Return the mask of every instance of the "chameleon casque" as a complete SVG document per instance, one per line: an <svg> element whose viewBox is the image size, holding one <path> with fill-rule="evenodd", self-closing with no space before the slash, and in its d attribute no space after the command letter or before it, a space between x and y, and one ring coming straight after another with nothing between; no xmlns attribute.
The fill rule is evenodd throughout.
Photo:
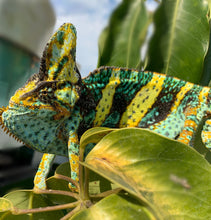
<svg viewBox="0 0 211 220"><path fill-rule="evenodd" d="M176 78L153 72L145 72L132 69L111 67L102 67L93 71L86 77L82 80L76 65L75 59L76 53L76 29L72 24L66 23L60 27L47 44L41 60L39 73L32 75L22 88L18 89L15 94L11 97L8 108L2 107L0 111L0 123L4 130L34 149L45 153L40 163L34 182L36 187L42 189L46 189L45 179L48 173L50 165L53 160L55 155L61 155L69 157L71 169L71 177L78 182L78 171L79 141L81 136L87 129L98 126L110 127L114 128L133 127L145 128L170 138L175 139L186 144L191 145L194 137L194 133L202 119L207 118L201 134L203 142L207 148L211 148L211 121L209 118L211 115L211 89L190 83Z"/></svg>

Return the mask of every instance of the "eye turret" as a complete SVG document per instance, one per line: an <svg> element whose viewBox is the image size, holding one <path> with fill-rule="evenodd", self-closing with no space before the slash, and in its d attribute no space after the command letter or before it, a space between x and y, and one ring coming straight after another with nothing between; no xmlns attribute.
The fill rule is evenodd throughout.
<svg viewBox="0 0 211 220"><path fill-rule="evenodd" d="M40 90L40 92L38 94L38 98L41 102L46 103L51 103L55 98L54 93L52 89L53 88L47 88Z"/></svg>

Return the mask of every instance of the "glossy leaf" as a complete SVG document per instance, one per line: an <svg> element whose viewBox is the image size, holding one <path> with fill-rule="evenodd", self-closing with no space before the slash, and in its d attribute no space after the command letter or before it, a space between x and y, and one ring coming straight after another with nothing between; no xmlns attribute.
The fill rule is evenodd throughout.
<svg viewBox="0 0 211 220"><path fill-rule="evenodd" d="M0 219L5 219L3 218L9 214L11 209L13 208L12 203L8 200L4 198L0 198Z"/></svg>
<svg viewBox="0 0 211 220"><path fill-rule="evenodd" d="M122 129L113 132L104 137L87 156L84 165L118 185L141 200L151 209L152 213L162 219L208 219L211 215L211 166L202 156L193 149L186 145L181 143L161 136L149 131L142 129L128 128L130 129Z"/></svg>
<svg viewBox="0 0 211 220"><path fill-rule="evenodd" d="M102 127L95 127L93 128L92 128L86 131L82 136L80 140L80 146L81 150L87 146L87 144L92 143L97 143L105 136L109 133L117 129Z"/></svg>
<svg viewBox="0 0 211 220"><path fill-rule="evenodd" d="M156 12L154 17L155 31L150 42L147 56L147 60L145 69L147 70L159 72L174 76L195 83L199 83L202 76L204 59L208 49L209 39L208 5L206 1L196 0L190 0L186 1L180 0L163 0Z"/></svg>
<svg viewBox="0 0 211 220"><path fill-rule="evenodd" d="M44 196L40 194L36 194L31 190L21 190L19 191L14 191L5 195L4 198L12 204L10 210L11 212L1 216L1 219L9 220L24 219L22 220L35 219L44 219L48 220L53 219L59 219L64 215L62 211L53 211L38 213L34 213L30 215L26 214L17 215L17 209L21 210L44 207L51 206L52 204L53 203ZM2 210L2 205L1 208Z"/></svg>
<svg viewBox="0 0 211 220"><path fill-rule="evenodd" d="M211 0L205 0L208 2L209 8L210 10L211 8ZM210 12L209 14L209 18L211 16Z"/></svg>
<svg viewBox="0 0 211 220"><path fill-rule="evenodd" d="M70 219L75 220L91 220L89 219L96 220L102 220L107 219L112 220L123 219L132 220L136 219L147 220L155 220L155 219L147 209L134 199L129 196L125 196L115 195L116 194L109 196L101 201L90 208L83 211L77 214L72 218Z"/></svg>
<svg viewBox="0 0 211 220"><path fill-rule="evenodd" d="M137 67L140 61L140 48L144 41L147 32L148 22L148 17L146 9L143 0L123 0L119 6L113 13L110 19L109 26L105 28L101 35L99 39L99 53L98 66L111 66L128 67L133 68Z"/></svg>

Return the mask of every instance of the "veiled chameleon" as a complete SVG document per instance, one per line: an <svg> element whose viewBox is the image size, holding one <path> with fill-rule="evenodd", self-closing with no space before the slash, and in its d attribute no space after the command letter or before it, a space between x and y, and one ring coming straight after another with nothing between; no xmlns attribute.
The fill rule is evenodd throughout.
<svg viewBox="0 0 211 220"><path fill-rule="evenodd" d="M134 127L146 128L160 134L187 144L191 145L198 124L206 117L211 115L211 92L210 88L197 85L172 77L152 72L145 72L132 69L109 67L102 67L93 71L86 77L82 80L76 65L75 59L76 53L76 32L75 27L71 24L64 24L52 37L46 46L41 60L39 73L32 76L23 87L18 90L10 99L9 106L0 110L0 122L4 129L14 135L13 136L22 141L27 145L37 150L45 153L40 164L38 171L35 177L35 187L46 189L45 179L52 161L55 155L63 155L69 157L71 169L71 177L78 181L78 172L79 140L81 136L87 129L98 126L113 127L111 128ZM202 139L207 148L211 148L211 120L207 120L202 131Z"/></svg>

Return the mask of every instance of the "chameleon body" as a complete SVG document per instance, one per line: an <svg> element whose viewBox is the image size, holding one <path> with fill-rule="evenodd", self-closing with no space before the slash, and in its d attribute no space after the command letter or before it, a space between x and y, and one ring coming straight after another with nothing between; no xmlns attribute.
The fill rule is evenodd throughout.
<svg viewBox="0 0 211 220"><path fill-rule="evenodd" d="M110 127L112 128L135 127L145 128L170 138L175 139L188 145L192 145L194 134L198 126L203 119L207 118L202 131L202 140L207 148L211 148L211 120L209 120L211 113L211 89L190 83L176 78L153 72L145 72L132 69L112 67L102 67L91 72L86 78L82 79L77 68L75 63L76 41L76 30L72 24L65 24L52 36L45 49L41 61L39 73L32 76L23 87L18 90L10 100L8 108L2 107L0 113L0 121L4 129L23 142L27 145L37 150L45 153L43 157L34 180L35 186L42 189L46 189L45 179L52 161L55 155L61 155L69 157L71 169L71 177L78 182L78 173L79 141L80 137L87 129L98 126Z"/></svg>

